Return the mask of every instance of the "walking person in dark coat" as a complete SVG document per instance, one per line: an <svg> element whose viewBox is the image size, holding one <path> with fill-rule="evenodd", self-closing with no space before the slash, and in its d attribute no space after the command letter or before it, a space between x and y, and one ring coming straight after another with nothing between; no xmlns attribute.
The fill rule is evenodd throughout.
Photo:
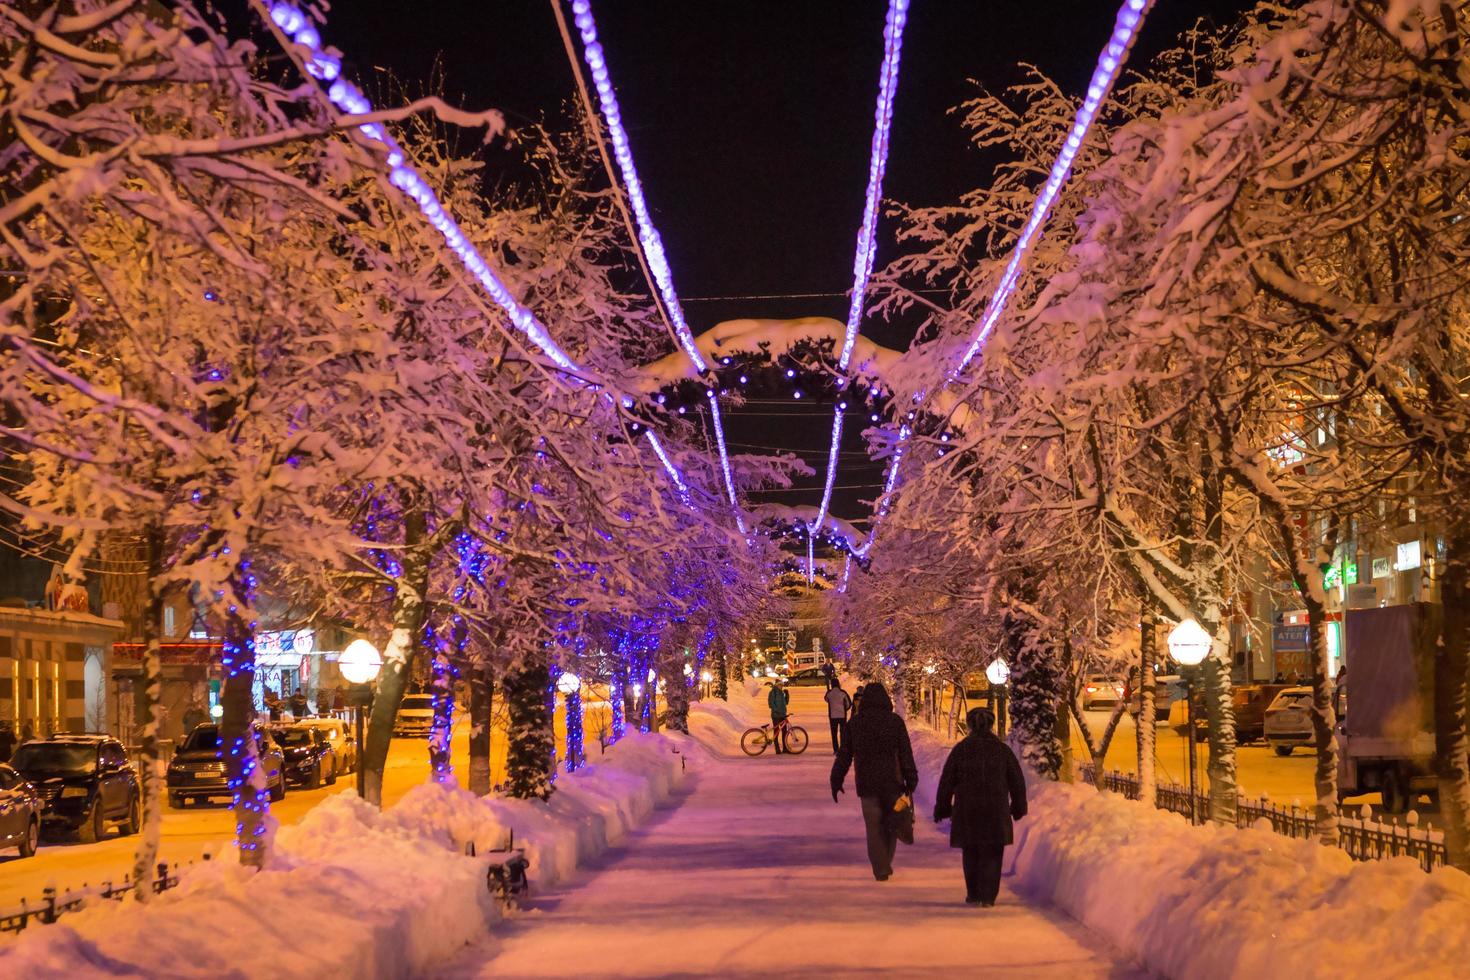
<svg viewBox="0 0 1470 980"><path fill-rule="evenodd" d="M934 815L935 822L951 817L950 846L961 849L968 903L992 907L998 894L1004 849L1013 843L1013 823L1027 814L1026 788L1020 766L1012 750L993 734L994 713L984 707L971 710L966 717L970 734L953 748L946 762L937 788Z"/></svg>
<svg viewBox="0 0 1470 980"><path fill-rule="evenodd" d="M891 821L895 803L903 796L911 797L918 784L918 775L907 730L903 720L894 712L890 696L880 683L872 682L862 690L862 709L849 722L847 736L836 758L831 775L831 789L835 804L850 767L855 769L855 788L861 804L866 833L868 858L877 881L886 881L893 873L892 863L897 843L897 833Z"/></svg>

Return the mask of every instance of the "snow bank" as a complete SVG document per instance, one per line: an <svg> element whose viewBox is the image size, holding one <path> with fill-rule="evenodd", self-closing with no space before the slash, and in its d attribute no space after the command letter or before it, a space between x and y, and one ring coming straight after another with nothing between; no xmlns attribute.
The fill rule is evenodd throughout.
<svg viewBox="0 0 1470 980"><path fill-rule="evenodd" d="M1470 958L1470 875L1443 867L1427 875L1411 858L1355 862L1338 849L1277 835L1267 828L1192 827L1181 817L1084 786L1029 779L1029 816L1016 824L1016 847L1007 853L1010 886L1025 898L1063 910L1156 973L1179 980L1221 980L1225 978L1356 976L1434 978L1464 977ZM921 778L916 800L921 818L932 812L935 787L950 745L930 730L914 725L911 738Z"/></svg>
<svg viewBox="0 0 1470 980"><path fill-rule="evenodd" d="M1160 973L1178 980L1263 976L1463 977L1470 960L1470 876L1448 868L1426 874L1409 858L1354 863L1340 850L1277 835L1266 829L1192 827L1182 818L1082 786L1039 782L1032 789L1031 814L1018 825L1014 885L1024 896L1054 904Z"/></svg>
<svg viewBox="0 0 1470 980"><path fill-rule="evenodd" d="M335 976L395 978L419 975L479 938L500 918L499 906L486 889L487 851L504 845L511 827L530 860L533 887L545 887L565 878L581 863L618 840L670 795L682 772L683 738L639 735L626 738L573 776L561 776L549 803L477 797L462 789L427 783L408 792L393 808L380 812L349 794L334 795L311 810L298 824L280 829L272 867L254 874L228 859L187 869L180 885L144 907L128 902L103 903L47 926L34 926L0 949L0 976L31 977L114 975L209 977L232 972L281 978ZM473 841L478 857L464 855Z"/></svg>

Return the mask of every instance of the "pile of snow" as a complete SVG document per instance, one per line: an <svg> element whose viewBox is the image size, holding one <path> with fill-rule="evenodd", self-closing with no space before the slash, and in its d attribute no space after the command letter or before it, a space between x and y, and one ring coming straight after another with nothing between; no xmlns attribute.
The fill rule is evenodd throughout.
<svg viewBox="0 0 1470 980"><path fill-rule="evenodd" d="M296 824L279 830L271 867L255 874L226 859L186 869L180 885L143 907L132 902L104 902L47 926L33 926L0 950L0 976L164 975L178 977L216 977L223 971L252 976L297 977L341 976L395 978L420 975L484 935L500 917L499 905L486 888L487 852L504 846L513 827L517 846L526 848L533 888L552 885L626 834L668 797L680 779L686 738L635 735L624 739L573 776L562 775L549 802L477 797L462 789L426 782L382 813L348 793L329 797ZM465 856L471 842L478 856Z"/></svg>
<svg viewBox="0 0 1470 980"><path fill-rule="evenodd" d="M1057 906L1161 974L1181 980L1254 976L1411 976L1420 978L1462 976L1470 957L1470 876L1449 868L1426 874L1407 857L1355 863L1341 850L1280 836L1265 828L1191 827L1186 819L1083 786L1036 781L1028 818L1018 825L1013 884L1022 895Z"/></svg>
<svg viewBox="0 0 1470 980"><path fill-rule="evenodd" d="M1016 825L1016 844L1007 857L1010 887L1027 899L1061 909L1158 974L1179 980L1279 976L1463 977L1470 958L1470 875L1445 867L1428 874L1408 857L1355 863L1342 850L1287 837L1265 828L1191 827L1185 818L1085 786L1029 778L1029 815ZM951 744L923 726L911 725L911 741L921 778L916 800L921 818L932 810L935 786Z"/></svg>

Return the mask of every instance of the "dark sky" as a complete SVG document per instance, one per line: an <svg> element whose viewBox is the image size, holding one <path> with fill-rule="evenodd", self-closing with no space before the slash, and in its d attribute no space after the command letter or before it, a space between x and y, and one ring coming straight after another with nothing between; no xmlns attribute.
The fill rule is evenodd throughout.
<svg viewBox="0 0 1470 980"><path fill-rule="evenodd" d="M603 0L593 6L641 176L694 331L733 317L825 315L845 319L855 237L865 189L886 3L882 0ZM971 78L996 91L1022 78L1020 63L1033 63L1075 94L1084 88L1117 12L1113 0L913 0L905 33L885 197L911 204L942 204L987 181L986 160L969 146L951 109L975 93ZM439 61L446 95L469 108L500 108L512 122L558 117L575 86L548 0L355 0L334 4L323 37L345 51L350 72L364 81L380 66L409 81L427 79ZM830 426L830 407L780 394L771 404L753 404L730 420L730 438L741 445L797 449L820 469ZM1157 0L1130 63L1143 66L1200 15L1226 20L1252 4L1239 0ZM882 468L861 458L860 417L849 419L838 483L833 512L850 519L866 517ZM903 325L864 324L864 334L895 347L908 343ZM827 297L706 301L699 298L793 293L834 293ZM817 491L764 494L756 499L815 504ZM879 266L894 254L890 221L880 226Z"/></svg>

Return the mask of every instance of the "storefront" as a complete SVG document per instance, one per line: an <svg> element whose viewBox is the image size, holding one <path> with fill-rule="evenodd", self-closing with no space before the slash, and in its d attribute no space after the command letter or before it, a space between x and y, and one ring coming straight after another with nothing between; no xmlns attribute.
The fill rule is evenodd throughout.
<svg viewBox="0 0 1470 980"><path fill-rule="evenodd" d="M123 623L74 610L47 610L0 605L0 722L10 725L17 734L28 731L37 736L105 730L107 722L107 695L105 684L114 642L123 629Z"/></svg>

